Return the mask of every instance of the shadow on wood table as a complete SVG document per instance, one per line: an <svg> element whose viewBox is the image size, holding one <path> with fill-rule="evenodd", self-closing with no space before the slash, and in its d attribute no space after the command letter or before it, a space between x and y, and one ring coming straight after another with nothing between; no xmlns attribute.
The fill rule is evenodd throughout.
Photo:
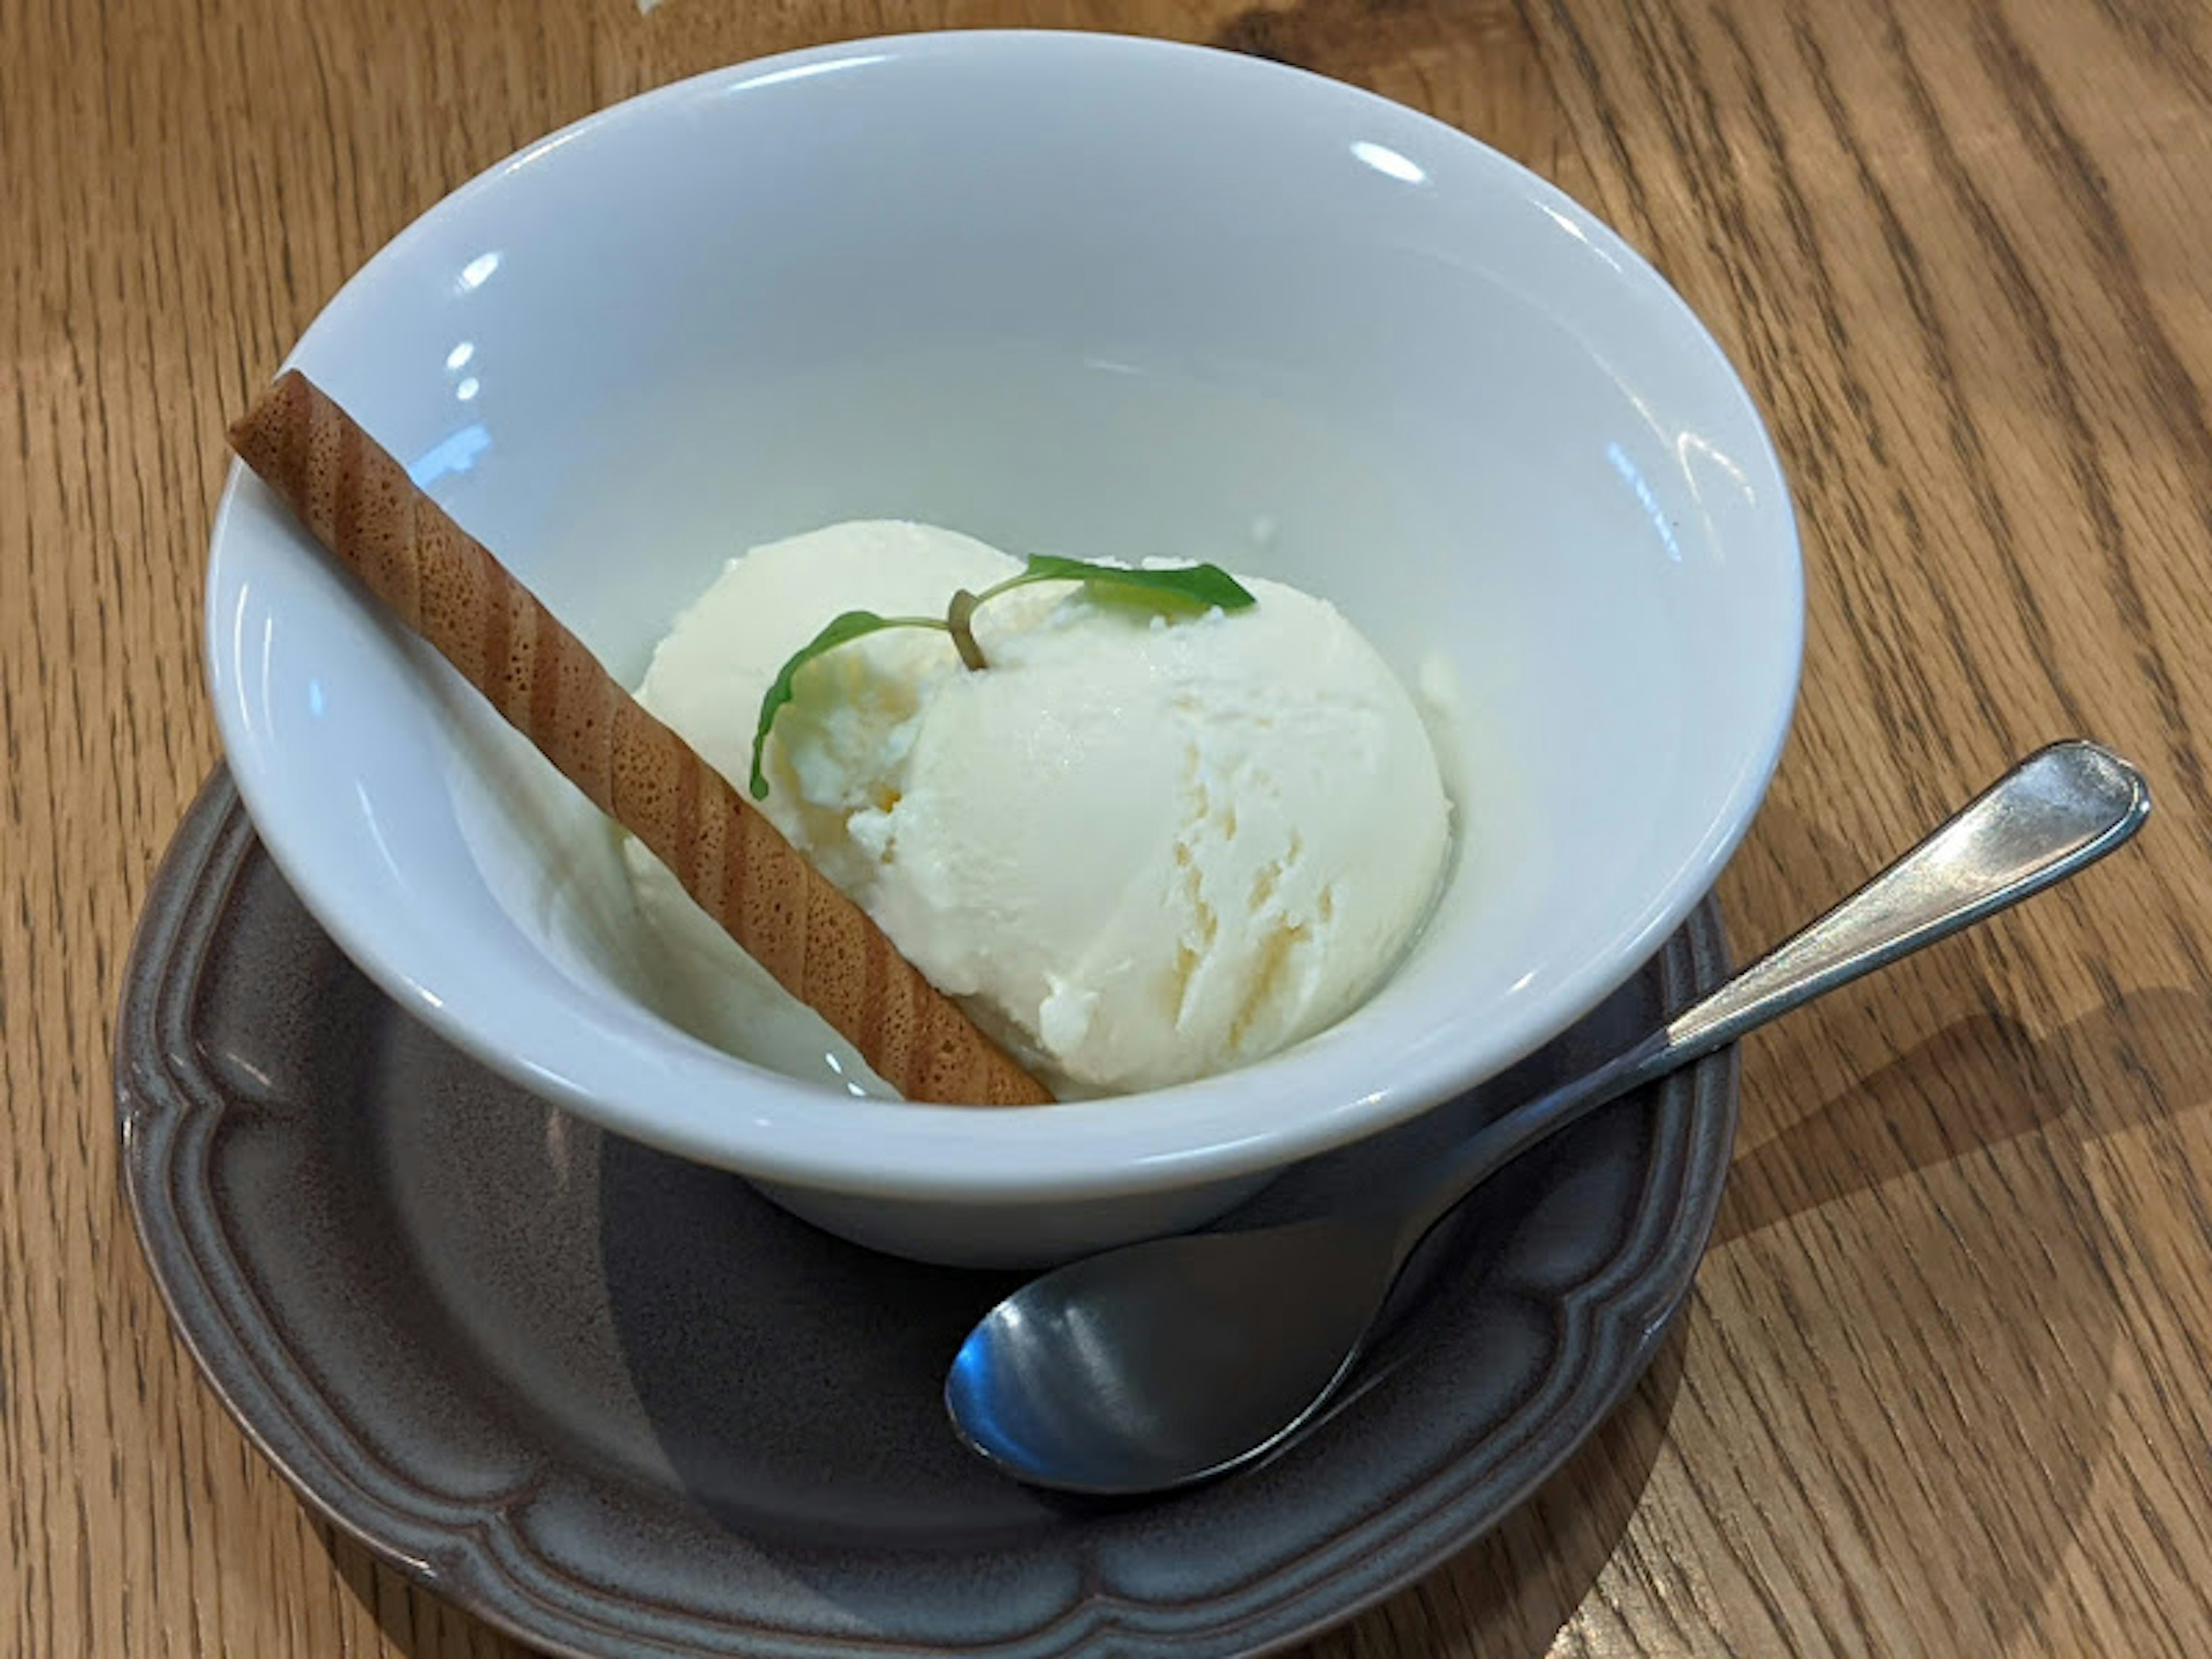
<svg viewBox="0 0 2212 1659"><path fill-rule="evenodd" d="M1791 1101L1747 1092L1745 1127L1783 1122L1737 1158L1699 1289L1724 1337L1692 1372L1732 1391L1729 1406L1698 1430L1747 1448L1764 1442L1796 1465L1804 1489L1827 1493L1828 1539L1787 1528L1745 1542L1746 1566L1754 1576L1836 1549L1877 1565L1887 1593L1906 1601L1939 1596L1957 1631L1998 1652L2022 1632L2049 1632L2053 1596L2075 1570L2085 1518L2116 1451L2145 1435L2136 1382L2121 1376L2125 1289L2166 1209L2195 1203L2139 1179L2124 1148L2169 1135L2166 1120L2202 1102L2171 1089L2160 1044L2212 1023L2212 999L2199 990L2112 988L2108 1001L2037 1034L2008 1012L1978 1012L1942 1025L1869 1074L1834 1080L1794 1118ZM1963 1444L2002 1449L2038 1468L2038 1480L1994 1498L1985 1462L1948 1450ZM1821 1381L1803 1398L1778 1401L1759 1382L1784 1367ZM1817 1044L1796 1054L1790 1080L1819 1091ZM1841 1016L1911 1022L1906 996ZM2182 1334L2174 1361L2185 1369L2209 1363L2200 1343ZM2009 973L1992 997L2027 996Z"/></svg>
<svg viewBox="0 0 2212 1659"><path fill-rule="evenodd" d="M1559 1633L1582 1607L1630 1522L1664 1443L1698 1316L1694 1299L1665 1338L1645 1375L1607 1420L1539 1491L1495 1528L1426 1578L1298 1652L1302 1659L1398 1659L1401 1655L1480 1656L1480 1659L1532 1659L1552 1651Z"/></svg>

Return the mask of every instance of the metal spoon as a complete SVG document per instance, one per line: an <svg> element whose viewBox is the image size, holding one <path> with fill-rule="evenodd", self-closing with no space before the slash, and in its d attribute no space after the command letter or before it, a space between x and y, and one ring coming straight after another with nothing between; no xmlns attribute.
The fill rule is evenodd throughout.
<svg viewBox="0 0 2212 1659"><path fill-rule="evenodd" d="M1367 1192L1355 1210L1319 1219L1160 1239L1112 1250L1048 1273L998 1304L969 1334L951 1367L945 1398L957 1434L1004 1473L1034 1486L1097 1494L1129 1495L1170 1489L1225 1472L1270 1451L1316 1415L1352 1369L1406 1259L1425 1235L1485 1179L1535 1144L1607 1103L1819 995L1966 927L2075 872L2130 839L2150 811L2147 784L2130 764L2096 744L2075 739L2036 752L1856 894L1609 1062L1495 1121L1441 1161L1408 1170L1391 1189Z"/></svg>

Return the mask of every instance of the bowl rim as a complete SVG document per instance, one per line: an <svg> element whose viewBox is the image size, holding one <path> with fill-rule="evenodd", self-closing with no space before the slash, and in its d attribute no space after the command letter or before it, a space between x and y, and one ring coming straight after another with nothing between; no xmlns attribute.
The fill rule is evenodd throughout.
<svg viewBox="0 0 2212 1659"><path fill-rule="evenodd" d="M1697 844L1632 926L1571 969L1504 1031L1403 1055L1383 1077L1320 1035L1265 1060L1172 1088L1039 1108L991 1109L851 1099L732 1057L638 1010L659 1029L649 1054L630 1034L536 1014L432 988L420 963L392 949L379 926L380 908L350 883L331 883L303 818L284 809L283 784L240 720L221 597L247 519L283 513L259 482L234 460L214 519L202 623L207 677L231 770L262 840L314 918L386 993L456 1046L532 1092L635 1140L780 1183L858 1195L981 1204L1139 1195L1274 1169L1383 1129L1456 1096L1536 1049L1598 1005L1680 925L1741 842L1778 763L1798 699L1805 624L1802 550L1790 492L1771 435L1735 368L1704 323L1657 271L1610 228L1555 186L1469 134L1381 96L1293 66L1206 46L1127 35L1019 29L938 32L843 41L718 68L647 91L573 122L486 168L404 226L340 287L286 355L290 366L356 295L403 262L411 246L517 170L557 149L725 93L794 79L827 66L946 54L1121 54L1226 76L1293 82L1368 118L1473 154L1490 175L1609 258L1626 289L1668 314L1718 372L1710 394L1732 408L1749 440L1737 461L1771 497L1788 596L1784 668L1771 710ZM695 1089L744 1103L708 1126L676 1122L653 1101L670 1089ZM649 1060L649 1087L635 1074Z"/></svg>

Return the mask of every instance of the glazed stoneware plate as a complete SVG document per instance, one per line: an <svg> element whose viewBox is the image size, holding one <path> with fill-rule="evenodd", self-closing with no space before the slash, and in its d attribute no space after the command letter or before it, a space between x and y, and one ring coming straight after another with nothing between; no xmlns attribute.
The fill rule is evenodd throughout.
<svg viewBox="0 0 2212 1659"><path fill-rule="evenodd" d="M566 1655L1207 1656L1267 1650L1345 1617L1464 1547L1559 1465L1638 1376L1687 1290L1717 1205L1735 1121L1734 1060L1723 1054L1592 1118L1494 1181L1425 1255L1376 1356L1331 1413L1265 1464L1170 1499L1106 1506L1049 1499L1000 1479L957 1448L940 1413L943 1370L965 1328L1017 1280L881 1257L811 1230L723 1171L645 1149L537 1100L469 1060L385 1000L315 925L260 848L226 775L195 806L155 882L128 977L117 1053L124 1174L152 1271L210 1383L304 1499L404 1572L541 1650ZM1406 1129L1297 1170L1258 1201L1283 1212L1325 1204L1375 1159L1407 1158L1609 1048L1723 976L1726 952L1711 903L1582 1025L1492 1087Z"/></svg>

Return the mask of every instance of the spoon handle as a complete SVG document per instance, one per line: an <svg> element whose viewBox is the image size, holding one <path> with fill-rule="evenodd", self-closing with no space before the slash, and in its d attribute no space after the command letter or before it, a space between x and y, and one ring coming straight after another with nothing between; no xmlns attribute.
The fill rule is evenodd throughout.
<svg viewBox="0 0 2212 1659"><path fill-rule="evenodd" d="M2078 872L2130 839L2147 817L2151 804L2147 783L2130 763L2094 743L2077 739L2056 744L2028 757L1921 843L1847 899L1611 1061L1507 1114L1462 1146L1443 1167L1424 1171L1422 1195L1407 1206L1401 1247L1408 1250L1486 1177L1532 1146L1608 1103L1823 994L1962 929Z"/></svg>

